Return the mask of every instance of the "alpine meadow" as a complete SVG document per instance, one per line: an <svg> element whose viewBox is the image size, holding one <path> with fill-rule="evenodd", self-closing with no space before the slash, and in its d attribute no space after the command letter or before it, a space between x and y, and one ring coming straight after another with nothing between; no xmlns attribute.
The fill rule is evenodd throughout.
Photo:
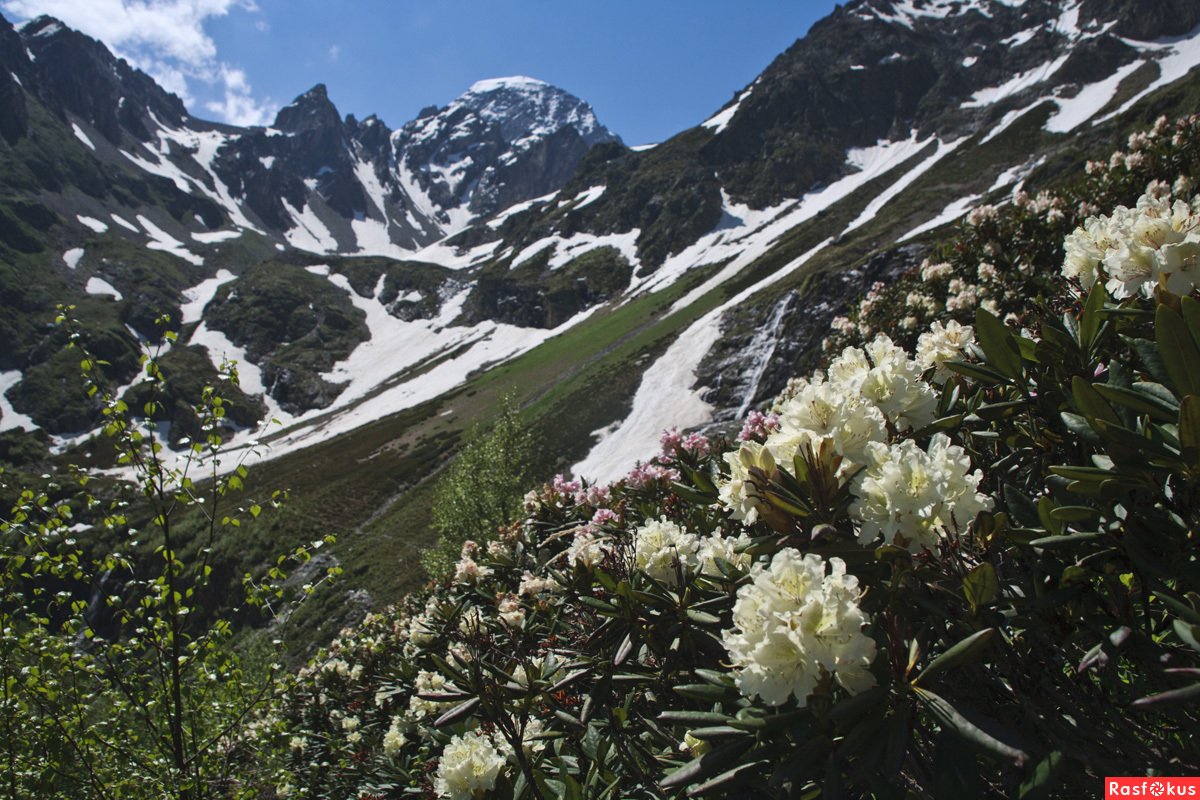
<svg viewBox="0 0 1200 800"><path fill-rule="evenodd" d="M486 77L399 127L339 112L326 85L314 85L260 126L205 121L162 69L48 15L0 22L0 798L672 800L689 797L907 800L1183 796L1200 784L1200 179L1200 5L1193 0L848 0L814 25L704 121L655 144L631 146L582 98L533 76ZM168 5L121 0L122 13L174 13ZM221 64L226 87L249 87Z"/></svg>

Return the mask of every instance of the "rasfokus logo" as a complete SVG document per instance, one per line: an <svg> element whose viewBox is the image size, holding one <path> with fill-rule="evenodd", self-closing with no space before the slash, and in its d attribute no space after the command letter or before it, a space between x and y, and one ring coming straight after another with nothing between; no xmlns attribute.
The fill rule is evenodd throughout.
<svg viewBox="0 0 1200 800"><path fill-rule="evenodd" d="M1184 798L1191 797L1200 799L1200 777L1106 777L1104 781L1105 789L1105 800L1116 798Z"/></svg>

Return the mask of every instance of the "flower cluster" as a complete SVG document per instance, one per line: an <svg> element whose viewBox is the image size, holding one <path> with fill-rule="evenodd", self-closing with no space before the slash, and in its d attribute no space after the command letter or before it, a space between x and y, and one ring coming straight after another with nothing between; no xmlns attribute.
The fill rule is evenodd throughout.
<svg viewBox="0 0 1200 800"><path fill-rule="evenodd" d="M925 452L913 440L903 440L891 448L875 442L870 449L871 463L854 486L855 501L849 510L861 523L859 541L867 545L881 536L886 543L900 544L915 552L921 548L934 550L944 532L964 529L980 511L992 509L992 499L976 491L983 474L977 470L972 473L970 460L961 447L951 444L947 436L934 434Z"/></svg>
<svg viewBox="0 0 1200 800"><path fill-rule="evenodd" d="M761 495L777 469L790 471L796 457L835 458L838 477L853 481L854 493L875 498L873 484L865 484L870 473L906 456L913 445L907 440L890 449L887 443L897 435L923 427L933 421L937 393L924 375L928 372L933 380L945 381L945 361L959 357L973 339L973 329L953 321L935 324L920 340L916 360L881 333L864 348L850 347L830 363L827 373L816 373L812 378L792 382L775 407L778 427L724 455L729 477L720 486L720 500L734 518L752 525L764 510ZM931 503L918 507L909 501L906 513L922 516L927 530L942 530L956 509L954 501L942 507ZM895 533L863 518L864 542L883 532L889 542ZM851 508L868 514L875 506L871 501ZM951 485L943 480L932 489Z"/></svg>
<svg viewBox="0 0 1200 800"><path fill-rule="evenodd" d="M494 788L497 778L507 762L492 737L478 730L455 736L444 748L438 765L434 786L438 796L452 800L470 800Z"/></svg>
<svg viewBox="0 0 1200 800"><path fill-rule="evenodd" d="M1140 197L1133 208L1119 206L1109 215L1090 217L1066 238L1062 274L1069 279L1078 281L1086 291L1101 280L1112 297L1125 298L1138 294L1149 296L1155 286L1160 286L1176 294L1187 294L1200 283L1200 195L1189 203L1182 199L1171 201L1169 193L1149 192Z"/></svg>
<svg viewBox="0 0 1200 800"><path fill-rule="evenodd" d="M823 676L831 676L852 695L875 684L869 669L875 655L875 642L861 631L867 620L859 606L858 578L847 574L845 562L835 557L827 563L818 555L788 548L776 553L769 565L757 564L751 572L751 582L739 588L733 612L734 628L723 632L723 642L736 671L736 684L746 697L760 697L767 705L779 706L793 696L803 707Z"/></svg>

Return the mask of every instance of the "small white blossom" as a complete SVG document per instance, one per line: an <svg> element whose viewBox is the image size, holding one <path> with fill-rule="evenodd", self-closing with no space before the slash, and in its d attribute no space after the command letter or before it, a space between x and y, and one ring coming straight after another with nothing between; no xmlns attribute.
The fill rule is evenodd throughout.
<svg viewBox="0 0 1200 800"><path fill-rule="evenodd" d="M943 366L947 360L960 358L964 348L974 341L972 326L964 326L954 320L949 320L944 324L936 321L930 325L930 330L919 337L916 354L916 360L923 370L935 367L934 382L943 383L950 374Z"/></svg>
<svg viewBox="0 0 1200 800"><path fill-rule="evenodd" d="M520 630L524 628L525 620L525 612L519 601L515 596L507 595L501 599L498 605L498 615L504 625L511 629Z"/></svg>
<svg viewBox="0 0 1200 800"><path fill-rule="evenodd" d="M648 520L633 533L634 566L656 580L673 586L677 585L680 573L685 578L695 572L698 562L699 538L678 525L663 518L659 520Z"/></svg>
<svg viewBox="0 0 1200 800"><path fill-rule="evenodd" d="M403 730L404 724L403 718L398 716L393 718L390 727L383 737L382 744L384 754L390 756L402 749L407 742L407 737Z"/></svg>
<svg viewBox="0 0 1200 800"><path fill-rule="evenodd" d="M770 450L763 443L754 441L744 441L738 450L726 452L722 457L730 469L729 479L719 486L719 498L722 505L730 511L734 519L741 521L748 525L755 524L759 515L759 510L752 472L758 470L768 477L775 472L775 463Z"/></svg>
<svg viewBox="0 0 1200 800"><path fill-rule="evenodd" d="M573 566L582 566L588 569L592 569L602 563L607 553L607 549L602 538L581 527L576 533L567 551L567 559L569 564Z"/></svg>
<svg viewBox="0 0 1200 800"><path fill-rule="evenodd" d="M480 565L470 556L463 556L456 565L454 579L456 583L465 584L473 584L493 574L493 570L488 567Z"/></svg>
<svg viewBox="0 0 1200 800"><path fill-rule="evenodd" d="M536 576L527 569L523 574L518 587L518 595L535 598L544 593L556 593L562 588L555 579Z"/></svg>
<svg viewBox="0 0 1200 800"><path fill-rule="evenodd" d="M725 562L736 569L743 570L750 568L751 556L745 552L739 553L737 549L749 545L751 539L744 531L736 538L723 536L719 530L710 535L701 539L697 556L699 561L701 574L718 578L725 577L717 563L718 559Z"/></svg>
<svg viewBox="0 0 1200 800"><path fill-rule="evenodd" d="M456 687L445 679L441 673L422 670L418 674L415 682L413 694L410 698L407 715L408 719L419 719L437 713L450 703L425 699L419 696L423 694L441 694L455 691Z"/></svg>

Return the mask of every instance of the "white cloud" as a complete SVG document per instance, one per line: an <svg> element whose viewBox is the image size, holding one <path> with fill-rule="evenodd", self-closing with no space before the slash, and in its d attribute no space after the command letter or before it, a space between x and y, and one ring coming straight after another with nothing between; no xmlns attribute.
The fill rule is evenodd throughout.
<svg viewBox="0 0 1200 800"><path fill-rule="evenodd" d="M224 89L224 98L222 102L209 101L204 105L208 110L218 114L227 122L238 126L266 125L273 116L273 108L261 103L254 98L243 71L221 64L221 76Z"/></svg>
<svg viewBox="0 0 1200 800"><path fill-rule="evenodd" d="M218 59L217 46L204 27L208 19L225 16L235 9L251 12L259 11L253 0L0 0L0 7L18 18L32 18L44 14L56 17L69 26L103 42L117 53L148 73L169 91L179 95L189 107L194 101L189 90L189 81L200 81L214 88L220 86L224 91L224 102L207 102L204 108L225 115L224 120L242 125L238 120L252 119L257 123L269 117L267 106L254 99L244 72Z"/></svg>
<svg viewBox="0 0 1200 800"><path fill-rule="evenodd" d="M328 49L328 56L330 61L336 62L340 55L341 49L339 45L335 44Z"/></svg>

